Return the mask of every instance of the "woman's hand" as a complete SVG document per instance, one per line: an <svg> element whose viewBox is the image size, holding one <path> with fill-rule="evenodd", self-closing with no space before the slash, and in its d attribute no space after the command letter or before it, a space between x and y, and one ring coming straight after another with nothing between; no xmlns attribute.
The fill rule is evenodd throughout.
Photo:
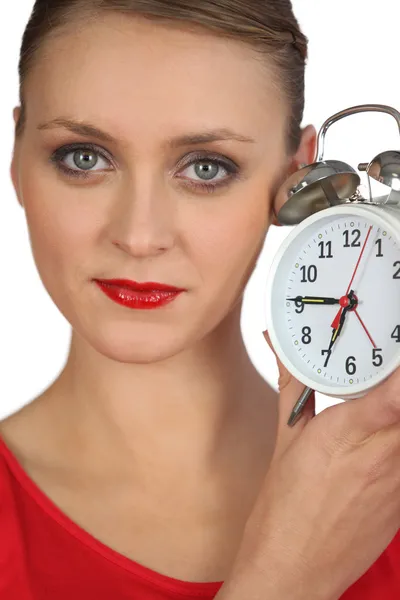
<svg viewBox="0 0 400 600"><path fill-rule="evenodd" d="M247 599L285 597L302 598L337 599L372 565L393 539L400 527L400 371L395 372L383 383L363 397L332 406L315 416L315 398L310 399L300 420L291 428L286 424L293 407L305 386L294 379L277 358L280 375L279 384L280 391L278 432L275 450L266 478L249 519L227 590L237 590L239 595L226 595L226 599L243 598ZM245 593L251 586L254 591L254 596ZM277 596L272 595L274 588L281 593ZM272 348L266 331L263 335Z"/></svg>

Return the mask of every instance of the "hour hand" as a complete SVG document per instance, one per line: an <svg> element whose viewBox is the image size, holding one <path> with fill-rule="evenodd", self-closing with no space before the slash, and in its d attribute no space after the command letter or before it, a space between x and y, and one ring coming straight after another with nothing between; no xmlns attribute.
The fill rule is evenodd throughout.
<svg viewBox="0 0 400 600"><path fill-rule="evenodd" d="M343 327L346 315L349 310L357 306L358 301L354 294L354 290L351 290L347 296L348 302L346 306L341 305L342 307L337 314L333 321L331 327L335 330L332 337L333 343L340 334Z"/></svg>
<svg viewBox="0 0 400 600"><path fill-rule="evenodd" d="M353 289L348 296L350 303L348 306L341 308L332 323L333 330L329 346L327 350L322 350L322 356L327 352L327 357L323 367L327 366L330 358L333 346L342 331L346 316L347 312L349 311L352 306L352 300L354 292L353 293Z"/></svg>
<svg viewBox="0 0 400 600"><path fill-rule="evenodd" d="M298 296L294 298L287 298L288 301L293 301L297 304L328 304L330 305L335 304L339 304L340 299L332 298L328 297L308 296Z"/></svg>
<svg viewBox="0 0 400 600"><path fill-rule="evenodd" d="M339 336L342 330L345 320L346 314L349 309L349 307L345 307L342 311L340 317L337 327L333 328L332 335L330 343L328 350L329 351L331 350L336 340Z"/></svg>
<svg viewBox="0 0 400 600"><path fill-rule="evenodd" d="M331 354L333 346L337 339L343 327L344 322L347 310L347 308L343 308L340 316L340 320L337 326L333 328L332 333L331 339L327 350L322 350L322 355L327 354L326 361L325 359L324 367L327 367Z"/></svg>

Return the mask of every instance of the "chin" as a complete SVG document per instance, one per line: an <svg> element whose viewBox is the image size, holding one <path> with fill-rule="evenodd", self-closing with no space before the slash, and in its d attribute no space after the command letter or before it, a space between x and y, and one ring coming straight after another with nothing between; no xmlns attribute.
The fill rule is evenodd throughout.
<svg viewBox="0 0 400 600"><path fill-rule="evenodd" d="M74 343L88 345L100 354L116 362L136 364L148 364L166 360L184 351L191 343L190 336L182 329L177 332L177 327L145 324L128 326L124 324L102 324L98 323L89 330L79 330Z"/></svg>

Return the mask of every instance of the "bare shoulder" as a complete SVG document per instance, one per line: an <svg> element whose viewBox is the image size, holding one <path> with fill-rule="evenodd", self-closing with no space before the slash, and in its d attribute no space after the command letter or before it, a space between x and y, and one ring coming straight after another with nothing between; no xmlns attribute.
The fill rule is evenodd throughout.
<svg viewBox="0 0 400 600"><path fill-rule="evenodd" d="M44 446L46 439L43 423L41 400L41 396L39 396L9 416L0 421L0 434L5 443L20 463L25 467L31 463L39 464L44 456Z"/></svg>

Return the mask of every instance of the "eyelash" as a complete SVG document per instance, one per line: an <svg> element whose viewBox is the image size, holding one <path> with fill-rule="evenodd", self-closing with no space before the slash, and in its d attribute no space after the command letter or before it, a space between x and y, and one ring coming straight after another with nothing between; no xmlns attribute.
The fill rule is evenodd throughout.
<svg viewBox="0 0 400 600"><path fill-rule="evenodd" d="M227 159L225 160L217 155L204 154L195 154L192 161L184 165L184 169L200 162L206 162L223 167L228 173L229 176L215 184L205 183L194 183L189 180L189 187L201 189L209 193L213 192L218 188L228 185L234 179L239 178L239 167L232 161ZM50 156L50 161L55 164L56 168L69 177L74 178L82 178L87 179L91 177L90 173L94 171L86 170L88 171L71 169L65 165L62 161L68 154L81 150L90 150L105 159L106 161L111 162L107 155L99 148L95 145L89 143L85 144L70 144L59 148Z"/></svg>

